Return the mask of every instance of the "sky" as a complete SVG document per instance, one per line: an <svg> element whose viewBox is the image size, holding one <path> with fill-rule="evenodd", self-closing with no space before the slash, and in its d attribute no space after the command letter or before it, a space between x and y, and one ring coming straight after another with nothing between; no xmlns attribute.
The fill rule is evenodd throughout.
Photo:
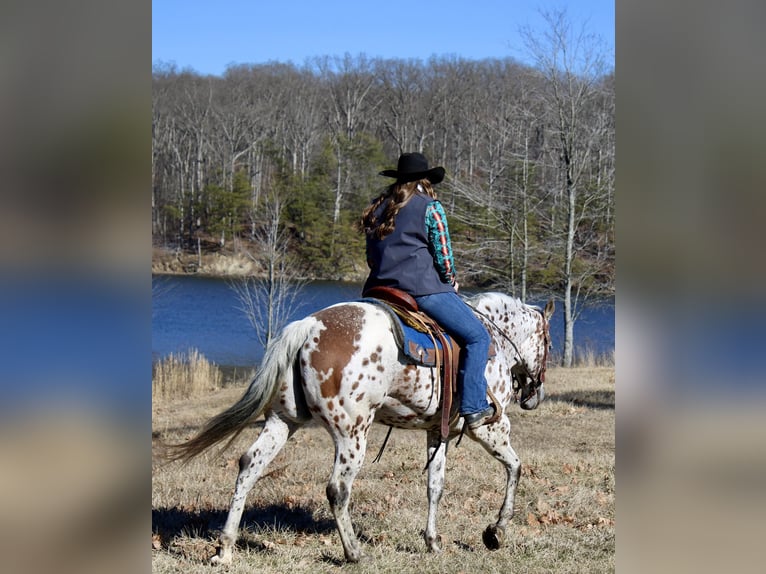
<svg viewBox="0 0 766 574"><path fill-rule="evenodd" d="M510 57L529 64L519 32L520 27L530 27L533 31L545 25L539 11L565 9L572 22L580 24L603 41L606 58L614 66L614 0L572 0L566 3L544 0L539 2L519 0L388 0L384 1L352 0L287 0L280 2L261 0L152 0L152 64L174 64L180 69L190 68L200 74L221 75L231 64L259 64L273 61L301 65L314 56L365 55L370 58L427 59L432 56L455 56L472 60Z"/></svg>

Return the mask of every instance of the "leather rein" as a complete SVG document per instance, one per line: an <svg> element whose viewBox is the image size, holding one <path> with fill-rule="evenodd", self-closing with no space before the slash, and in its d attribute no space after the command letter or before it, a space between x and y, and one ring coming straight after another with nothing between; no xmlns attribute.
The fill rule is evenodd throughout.
<svg viewBox="0 0 766 574"><path fill-rule="evenodd" d="M541 314L543 322L544 350L543 364L538 377L532 375L517 346L514 342L495 321L484 313L469 304L475 313L483 318L504 338L512 345L518 359L518 363L522 368L524 372L522 374L530 380L536 396L539 387L544 383L544 376L547 364L548 355L549 339L548 329L544 313L540 309L534 308ZM514 400L519 403L519 396L520 384L517 374L512 370L512 385L514 393Z"/></svg>

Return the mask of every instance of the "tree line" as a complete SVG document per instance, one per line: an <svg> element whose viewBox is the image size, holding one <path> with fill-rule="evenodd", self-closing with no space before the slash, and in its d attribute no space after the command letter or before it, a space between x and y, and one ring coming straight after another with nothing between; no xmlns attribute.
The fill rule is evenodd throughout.
<svg viewBox="0 0 766 574"><path fill-rule="evenodd" d="M587 34L573 32L565 14L548 14L548 34L525 33L525 43L535 63L528 66L510 58L472 61L449 55L423 60L380 59L357 55L317 57L301 65L275 63L230 66L222 76L206 76L160 63L153 67L152 170L152 229L154 245L192 251L227 250L264 251L263 236L280 237L280 254L299 266L302 276L331 279L365 274L364 241L357 226L362 209L391 181L376 174L395 165L400 152L424 152L432 165L444 165L448 177L436 189L448 215L461 285L499 289L525 299L529 292L553 291L563 298L569 331L584 297L614 293L614 77ZM571 333L563 359L571 361Z"/></svg>

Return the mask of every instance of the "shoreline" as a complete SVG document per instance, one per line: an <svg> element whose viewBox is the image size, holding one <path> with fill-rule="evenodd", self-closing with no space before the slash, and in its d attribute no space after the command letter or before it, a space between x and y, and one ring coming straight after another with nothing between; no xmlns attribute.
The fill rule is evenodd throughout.
<svg viewBox="0 0 766 574"><path fill-rule="evenodd" d="M215 279L240 278L251 277L262 278L266 276L253 260L240 253L203 253L200 258L198 254L153 247L151 272L153 276L192 277ZM363 284L367 277L366 273L350 273L343 276L329 278L312 276L305 278L309 281L351 283ZM559 304L563 295L557 292L552 294L544 291L528 292L527 300L544 300L552 297ZM485 288L466 283L460 293L473 293L497 290ZM592 297L592 302L615 303L616 293Z"/></svg>
<svg viewBox="0 0 766 574"><path fill-rule="evenodd" d="M205 253L201 254L189 253L178 250L163 249L154 247L152 253L152 274L163 275L202 275L214 277L246 276L255 274L258 270L254 262L242 254Z"/></svg>
<svg viewBox="0 0 766 574"><path fill-rule="evenodd" d="M152 275L185 276L192 276L210 278L226 278L265 277L265 274L253 260L244 254L240 253L222 253L218 252L197 254L174 250L154 247L152 253L152 261L151 265ZM309 277L311 281L365 282L366 274L357 273L331 278Z"/></svg>

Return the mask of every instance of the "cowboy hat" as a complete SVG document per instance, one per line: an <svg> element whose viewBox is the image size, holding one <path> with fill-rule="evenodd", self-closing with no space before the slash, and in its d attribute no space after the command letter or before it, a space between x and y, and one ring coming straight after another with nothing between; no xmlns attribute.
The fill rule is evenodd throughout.
<svg viewBox="0 0 766 574"><path fill-rule="evenodd" d="M399 156L397 170L386 170L379 172L379 175L396 178L398 183L404 183L421 179L428 179L432 184L436 184L442 181L445 175L445 169L439 166L429 169L428 165L428 161L424 155L415 152L413 153L404 153Z"/></svg>

